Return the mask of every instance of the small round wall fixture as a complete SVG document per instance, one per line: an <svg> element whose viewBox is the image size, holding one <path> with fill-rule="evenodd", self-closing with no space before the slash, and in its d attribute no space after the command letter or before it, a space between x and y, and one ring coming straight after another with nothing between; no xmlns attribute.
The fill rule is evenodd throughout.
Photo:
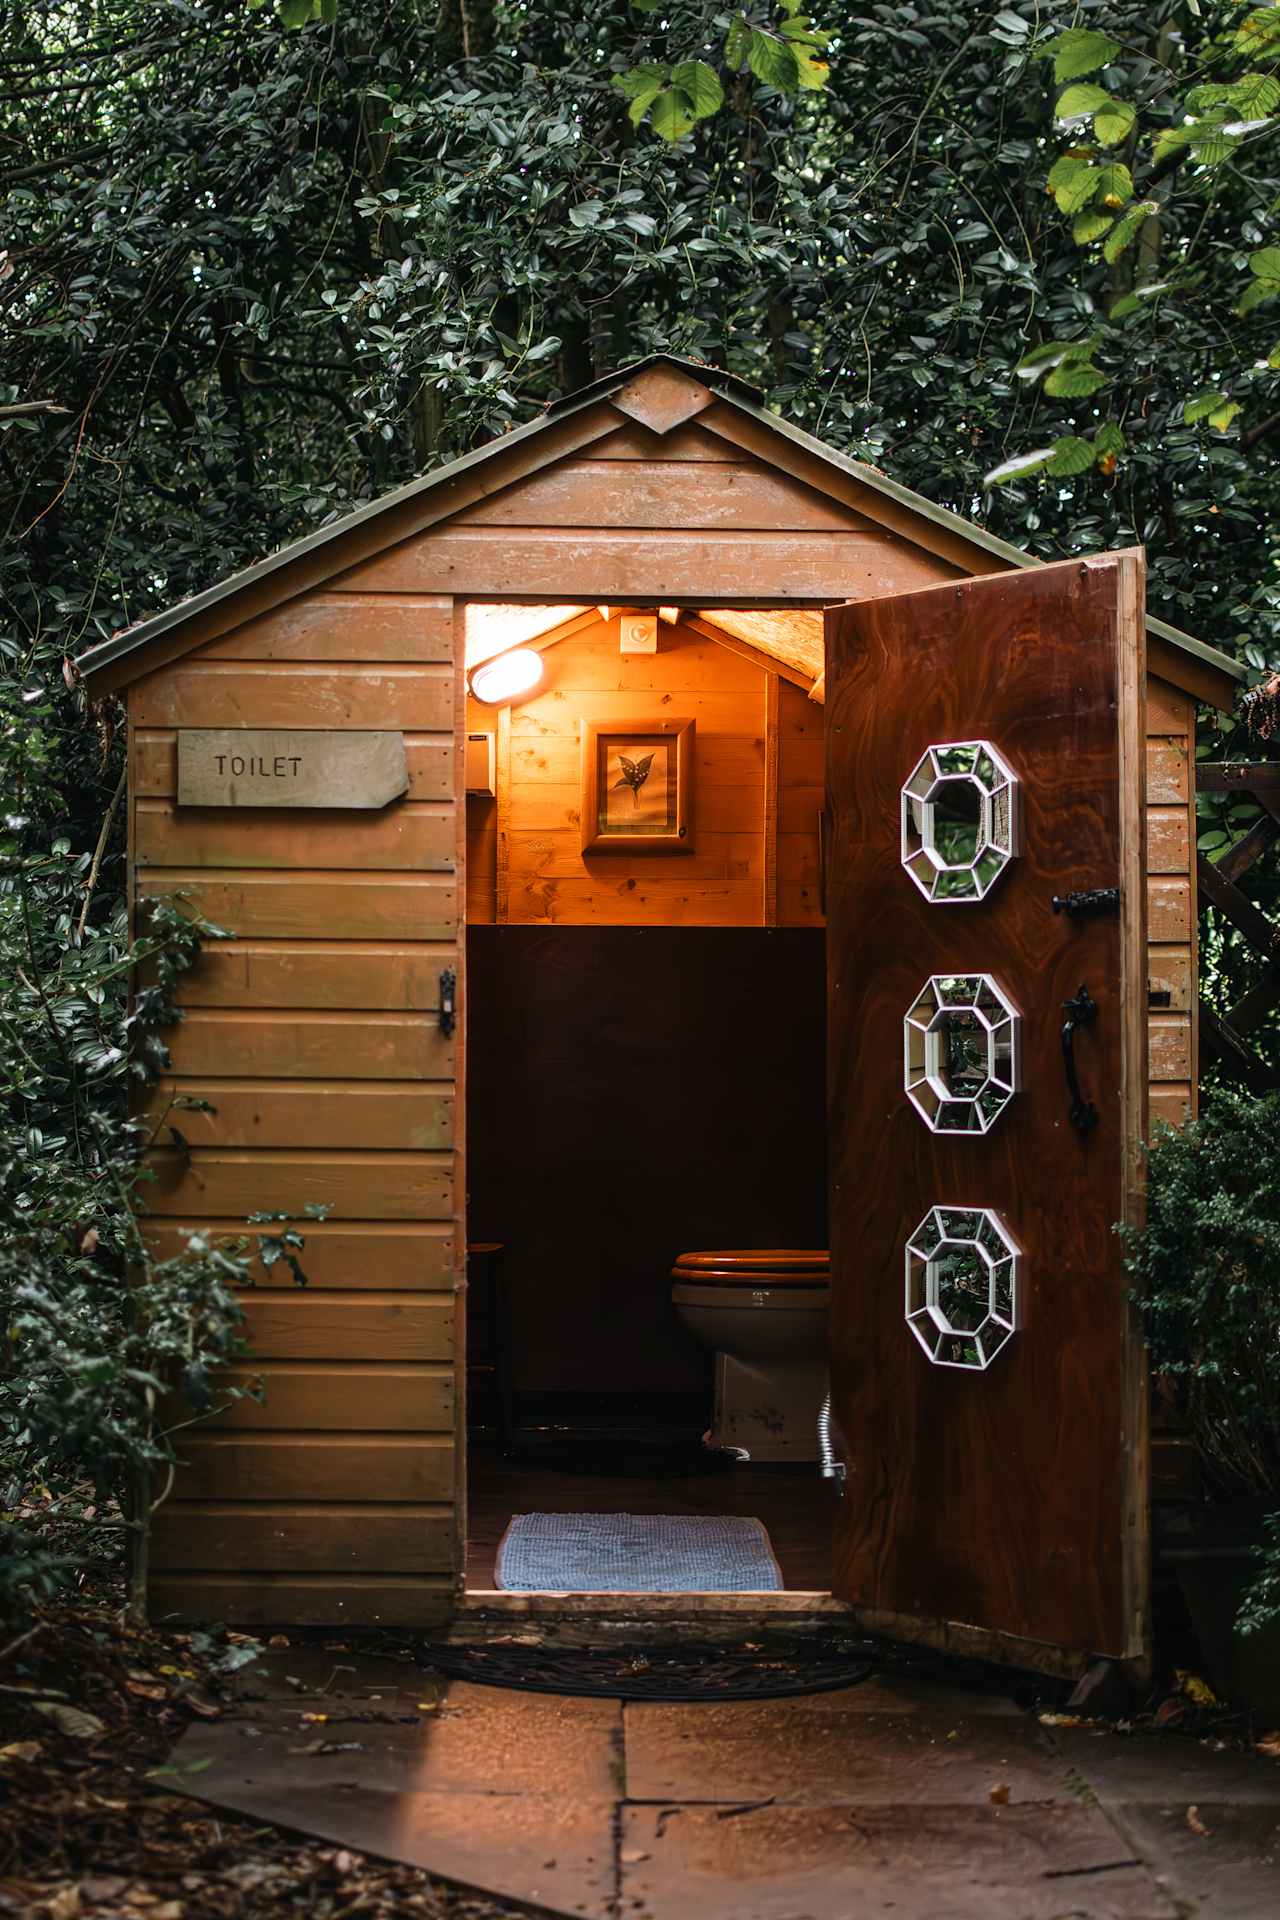
<svg viewBox="0 0 1280 1920"><path fill-rule="evenodd" d="M1019 1087L1019 1014L989 974L931 976L904 1019L904 1091L933 1133L986 1134Z"/></svg>
<svg viewBox="0 0 1280 1920"><path fill-rule="evenodd" d="M533 690L542 680L544 668L541 654L532 648L516 648L493 658L472 670L469 676L470 691L476 699L486 704L497 705L519 698Z"/></svg>
<svg viewBox="0 0 1280 1920"><path fill-rule="evenodd" d="M955 1207L938 1204L931 1208L905 1245L905 1316L908 1327L934 1365L984 1371L1018 1327L1020 1252L1007 1227L992 1209Z"/></svg>
<svg viewBox="0 0 1280 1920"><path fill-rule="evenodd" d="M936 744L925 749L901 791L901 862L919 889L932 904L961 904L982 901L1016 853L1017 778L994 746L983 740Z"/></svg>

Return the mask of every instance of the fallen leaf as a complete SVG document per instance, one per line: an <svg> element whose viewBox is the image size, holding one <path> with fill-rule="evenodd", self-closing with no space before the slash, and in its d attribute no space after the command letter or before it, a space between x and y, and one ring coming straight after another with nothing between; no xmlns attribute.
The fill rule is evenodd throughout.
<svg viewBox="0 0 1280 1920"><path fill-rule="evenodd" d="M639 1849L628 1849L622 1851L620 1855L621 1862L626 1865L638 1864L651 1858L649 1852ZM547 1862L547 1867L553 1866L555 1862Z"/></svg>
<svg viewBox="0 0 1280 1920"><path fill-rule="evenodd" d="M16 1762L21 1763L29 1763L38 1758L42 1751L40 1742L31 1740L10 1743L0 1749L0 1763Z"/></svg>
<svg viewBox="0 0 1280 1920"><path fill-rule="evenodd" d="M49 1920L72 1920L82 1911L79 1892L76 1885L68 1885L48 1899L44 1906L44 1910Z"/></svg>
<svg viewBox="0 0 1280 1920"><path fill-rule="evenodd" d="M440 1704L438 1698L430 1701L419 1701L417 1704L418 1710L422 1712L432 1712L437 1710Z"/></svg>
<svg viewBox="0 0 1280 1920"><path fill-rule="evenodd" d="M168 1700L168 1692L163 1683L158 1681L148 1683L138 1679L128 1679L125 1683L125 1690L134 1697L163 1702Z"/></svg>
<svg viewBox="0 0 1280 1920"><path fill-rule="evenodd" d="M1280 1759L1280 1731L1276 1731L1261 1736L1256 1742L1256 1750L1272 1758Z"/></svg>
<svg viewBox="0 0 1280 1920"><path fill-rule="evenodd" d="M322 1724L327 1723L329 1716L325 1713L303 1712L300 1717L304 1723L315 1724Z"/></svg>
<svg viewBox="0 0 1280 1920"><path fill-rule="evenodd" d="M182 1705L199 1717L206 1719L219 1719L223 1710L217 1704L194 1692L184 1692L179 1697Z"/></svg>
<svg viewBox="0 0 1280 1920"><path fill-rule="evenodd" d="M276 1649L288 1648L291 1644L288 1636L281 1634L277 1634L269 1637L266 1644L269 1648Z"/></svg>
<svg viewBox="0 0 1280 1920"><path fill-rule="evenodd" d="M1179 1669L1174 1672L1181 1693L1197 1707L1212 1708L1221 1704L1207 1683L1189 1670Z"/></svg>
<svg viewBox="0 0 1280 1920"><path fill-rule="evenodd" d="M42 1700L32 1702L34 1709L49 1718L57 1729L69 1737L84 1740L94 1739L106 1731L105 1723L95 1716L76 1708L51 1701Z"/></svg>
<svg viewBox="0 0 1280 1920"><path fill-rule="evenodd" d="M1005 1806L1009 1804L1011 1791L1007 1782L998 1782L989 1788L988 1796L989 1802L993 1805Z"/></svg>
<svg viewBox="0 0 1280 1920"><path fill-rule="evenodd" d="M1172 1695L1161 1702L1153 1717L1153 1724L1159 1728L1175 1724L1186 1716L1187 1702L1178 1695Z"/></svg>
<svg viewBox="0 0 1280 1920"><path fill-rule="evenodd" d="M344 1849L336 1853L333 1860L333 1864L336 1871L344 1876L353 1872L359 1863L359 1857Z"/></svg>
<svg viewBox="0 0 1280 1920"><path fill-rule="evenodd" d="M1201 1837L1210 1837L1211 1830L1204 1825L1199 1816L1198 1806L1193 1804L1187 1807L1186 1822L1189 1829Z"/></svg>
<svg viewBox="0 0 1280 1920"><path fill-rule="evenodd" d="M82 1899L94 1902L100 1902L117 1899L123 1894L130 1883L125 1877L114 1875L89 1876L79 1883L79 1892Z"/></svg>
<svg viewBox="0 0 1280 1920"><path fill-rule="evenodd" d="M1069 1728L1078 1728L1093 1724L1090 1720L1083 1716L1053 1712L1041 1712L1038 1717L1041 1725Z"/></svg>

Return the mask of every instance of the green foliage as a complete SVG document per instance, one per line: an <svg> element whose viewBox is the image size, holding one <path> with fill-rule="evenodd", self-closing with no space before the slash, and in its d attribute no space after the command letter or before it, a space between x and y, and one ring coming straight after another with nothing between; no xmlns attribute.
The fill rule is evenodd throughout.
<svg viewBox="0 0 1280 1920"><path fill-rule="evenodd" d="M713 27L724 29L720 57L729 75L750 72L759 82L782 93L822 89L827 83L828 65L817 56L832 38L800 10L803 0L780 0L782 19L775 26L738 11L726 23L722 14L709 19L699 7L659 6L657 0L631 0L637 13L664 15L670 43L681 47L699 44ZM715 68L700 58L682 58L673 65L649 61L633 65L614 75L614 84L629 99L628 117L635 127L648 122L654 133L672 145L683 139L699 122L715 115L725 103L725 89Z"/></svg>
<svg viewBox="0 0 1280 1920"><path fill-rule="evenodd" d="M1277 202L1268 148L1280 123L1280 6L1255 7L1242 18L1238 0L1211 0L1186 8L1168 2L1141 10L1117 3L1099 5L1094 26L1079 25L1076 7L1050 7L1039 24L1036 57L1052 60L1055 80L1070 81L1057 100L1054 119L1071 143L1050 165L1046 182L1060 212L1073 217L1072 237L1085 250L1098 246L1108 267L1126 260L1133 285L1114 284L1109 291L1112 321L1135 314L1135 290L1157 279L1156 254L1170 260L1161 287L1186 308L1205 307L1207 297L1238 283L1243 245L1252 279L1235 295L1234 313L1244 319L1280 292L1280 249L1255 244L1271 230ZM1268 360L1251 359L1236 329L1223 323L1213 327L1210 363L1201 362L1197 384L1250 370L1252 386L1271 368ZM1244 214L1223 247L1213 213L1229 200ZM1246 406L1244 398L1199 417L1224 433ZM1127 210L1105 225L1096 209ZM1108 163L1107 150L1122 147L1124 160Z"/></svg>
<svg viewBox="0 0 1280 1920"><path fill-rule="evenodd" d="M1261 1566L1245 1592L1236 1622L1236 1631L1248 1635L1272 1626L1280 1619L1280 1511L1266 1516Z"/></svg>
<svg viewBox="0 0 1280 1920"><path fill-rule="evenodd" d="M1152 1369L1175 1383L1190 1420L1190 1431L1212 1482L1229 1493L1280 1494L1280 1374L1274 1362L1280 1331L1280 1094L1260 1098L1219 1089L1208 1094L1200 1119L1180 1130L1161 1128L1149 1152L1148 1213L1144 1228L1126 1232L1126 1263L1146 1326Z"/></svg>

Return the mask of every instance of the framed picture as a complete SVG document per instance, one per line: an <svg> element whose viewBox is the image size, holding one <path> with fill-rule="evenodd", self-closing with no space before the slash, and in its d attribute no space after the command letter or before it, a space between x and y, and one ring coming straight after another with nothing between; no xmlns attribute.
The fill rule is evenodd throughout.
<svg viewBox="0 0 1280 1920"><path fill-rule="evenodd" d="M624 725L582 721L582 853L617 851L679 854L692 850L692 775L695 722L691 719L668 719Z"/></svg>

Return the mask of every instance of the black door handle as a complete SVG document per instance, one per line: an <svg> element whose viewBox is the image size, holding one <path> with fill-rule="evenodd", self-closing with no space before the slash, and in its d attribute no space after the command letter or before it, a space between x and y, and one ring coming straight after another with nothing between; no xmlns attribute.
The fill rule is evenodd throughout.
<svg viewBox="0 0 1280 1920"><path fill-rule="evenodd" d="M448 1038L454 1034L456 1011L456 975L454 969L446 968L441 971L439 982L439 997L438 1015L439 1029L442 1036Z"/></svg>
<svg viewBox="0 0 1280 1920"><path fill-rule="evenodd" d="M1069 1119L1082 1135L1087 1135L1098 1122L1099 1116L1095 1104L1084 1099L1079 1083L1074 1054L1074 1037L1078 1027L1091 1024L1099 1009L1083 984L1075 997L1064 1002L1063 1007L1068 1016L1061 1030L1063 1061L1070 1098Z"/></svg>

